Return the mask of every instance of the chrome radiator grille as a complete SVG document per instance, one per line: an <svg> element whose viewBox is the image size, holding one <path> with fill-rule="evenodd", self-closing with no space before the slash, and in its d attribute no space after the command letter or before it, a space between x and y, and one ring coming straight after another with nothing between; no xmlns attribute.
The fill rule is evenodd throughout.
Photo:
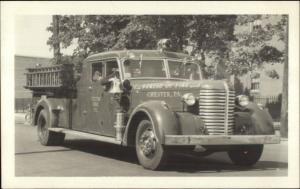
<svg viewBox="0 0 300 189"><path fill-rule="evenodd" d="M207 130L209 135L230 135L233 133L234 119L234 107L235 91L224 90L208 89L206 90L201 90L199 98L199 113L200 117L204 120L205 124Z"/></svg>

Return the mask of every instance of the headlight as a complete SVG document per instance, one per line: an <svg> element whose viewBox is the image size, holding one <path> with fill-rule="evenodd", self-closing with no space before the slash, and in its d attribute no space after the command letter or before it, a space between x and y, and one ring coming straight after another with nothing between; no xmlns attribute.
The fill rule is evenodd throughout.
<svg viewBox="0 0 300 189"><path fill-rule="evenodd" d="M237 100L239 105L245 107L243 106L247 106L249 103L249 98L247 96L243 95L239 95L238 97L237 95Z"/></svg>
<svg viewBox="0 0 300 189"><path fill-rule="evenodd" d="M189 106L191 106L195 104L196 103L196 99L194 95L191 93L187 93L185 94L184 94L182 98L185 103Z"/></svg>

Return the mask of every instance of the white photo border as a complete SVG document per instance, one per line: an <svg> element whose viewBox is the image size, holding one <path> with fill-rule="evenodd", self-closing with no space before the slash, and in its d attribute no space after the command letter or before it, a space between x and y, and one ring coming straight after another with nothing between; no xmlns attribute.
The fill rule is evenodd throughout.
<svg viewBox="0 0 300 189"><path fill-rule="evenodd" d="M179 188L202 187L207 188L212 187L216 188L247 187L299 187L299 2L285 2L281 1L277 2L257 2L253 1L243 2L184 2L180 1L170 2L123 2L119 1L99 2L33 2L1 2L1 116L1 132L2 188L94 188L98 187L113 188L123 187L128 188ZM15 171L14 118L14 56L15 52L14 41L14 17L17 15L52 15L55 14L136 14L140 15L147 14L243 14L289 14L289 111L288 170L288 176L280 177L189 177L75 177L15 177Z"/></svg>

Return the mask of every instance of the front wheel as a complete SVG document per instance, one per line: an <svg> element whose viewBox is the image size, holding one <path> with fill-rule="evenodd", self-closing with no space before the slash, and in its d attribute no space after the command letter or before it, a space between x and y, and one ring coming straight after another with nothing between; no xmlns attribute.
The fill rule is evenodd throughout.
<svg viewBox="0 0 300 189"><path fill-rule="evenodd" d="M148 120L145 120L141 121L138 127L136 134L136 151L139 162L144 168L152 170L157 170L163 167L164 164L166 160L167 155L165 150L164 148L157 138L155 134L154 129L152 123Z"/></svg>
<svg viewBox="0 0 300 189"><path fill-rule="evenodd" d="M58 145L62 144L64 140L65 134L61 133L57 133L52 131L49 131L48 128L50 127L49 122L49 117L46 111L44 110L42 110L39 115L38 117L37 124L38 137L41 144L47 146L54 145Z"/></svg>
<svg viewBox="0 0 300 189"><path fill-rule="evenodd" d="M228 154L232 162L237 165L247 166L251 166L255 164L260 158L262 154L263 150L263 145L247 145L243 146L239 146L232 150L228 151Z"/></svg>

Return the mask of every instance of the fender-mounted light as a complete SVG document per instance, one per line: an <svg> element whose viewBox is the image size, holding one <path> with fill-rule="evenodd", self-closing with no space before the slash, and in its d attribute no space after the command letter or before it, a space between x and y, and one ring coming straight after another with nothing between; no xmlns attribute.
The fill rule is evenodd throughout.
<svg viewBox="0 0 300 189"><path fill-rule="evenodd" d="M239 95L238 97L237 95L237 100L239 105L243 107L247 106L249 103L249 98L247 96L243 95Z"/></svg>
<svg viewBox="0 0 300 189"><path fill-rule="evenodd" d="M191 93L187 93L182 96L182 100L189 106L191 106L195 104L196 103L196 99L194 95Z"/></svg>

